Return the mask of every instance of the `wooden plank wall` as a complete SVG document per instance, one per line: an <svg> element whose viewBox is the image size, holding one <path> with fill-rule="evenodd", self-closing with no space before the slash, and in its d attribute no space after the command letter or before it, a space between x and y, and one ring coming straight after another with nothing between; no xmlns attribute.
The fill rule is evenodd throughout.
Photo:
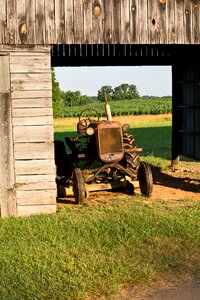
<svg viewBox="0 0 200 300"><path fill-rule="evenodd" d="M20 47L10 48L10 69L11 94L14 154L15 180L15 186L17 202L17 213L19 216L37 213L51 213L56 211L56 193L55 172L53 127L52 104L51 69L50 62L50 47L37 46L27 48Z"/></svg>
<svg viewBox="0 0 200 300"><path fill-rule="evenodd" d="M9 61L9 53L3 52L5 53L0 53L0 216L4 217L16 215L16 195L14 185L14 171L13 148L12 123L11 112L10 89L10 84Z"/></svg>
<svg viewBox="0 0 200 300"><path fill-rule="evenodd" d="M4 0L0 0L0 44L38 44L42 45L59 44L143 44L200 44L200 0L106 0L18 0L12 1Z"/></svg>

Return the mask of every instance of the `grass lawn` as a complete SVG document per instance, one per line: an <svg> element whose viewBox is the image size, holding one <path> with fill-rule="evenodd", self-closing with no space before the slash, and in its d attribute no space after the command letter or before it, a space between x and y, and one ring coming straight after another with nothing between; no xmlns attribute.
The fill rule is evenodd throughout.
<svg viewBox="0 0 200 300"><path fill-rule="evenodd" d="M116 292L118 285L123 283L136 284L148 281L160 276L164 278L169 275L176 278L185 273L192 274L200 270L200 224L199 220L200 212L200 204L188 207L174 207L161 201L153 203L137 198L116 197L114 202L110 199L99 207L87 205L74 207L67 207L55 215L41 216L35 216L24 218L13 218L0 220L0 299L83 299L87 295L110 295Z"/></svg>
<svg viewBox="0 0 200 300"><path fill-rule="evenodd" d="M120 196L116 194L105 199L99 199L96 204L87 203L81 206L67 206L56 214L27 217L14 217L0 220L0 299L19 300L26 299L59 299L85 299L89 296L110 296L117 292L119 284L138 284L151 281L157 278L170 279L176 279L186 274L193 274L200 271L200 201L196 201L193 205L189 200L179 201L179 205L175 205L170 201L158 200L154 202L139 196ZM149 120L139 123L132 123L131 127L139 146L144 147L143 159L156 166L166 167L170 160L170 146L171 120L165 117L154 122ZM66 134L73 135L74 126L68 127L55 127L55 139L63 139Z"/></svg>

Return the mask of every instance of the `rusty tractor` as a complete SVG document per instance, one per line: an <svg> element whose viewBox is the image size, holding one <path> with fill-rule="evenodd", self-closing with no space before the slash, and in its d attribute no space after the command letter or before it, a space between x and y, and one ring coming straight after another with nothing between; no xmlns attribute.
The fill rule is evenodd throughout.
<svg viewBox="0 0 200 300"><path fill-rule="evenodd" d="M71 186L73 191L76 204L82 204L88 196L92 186L95 185L95 190L102 189L102 185L109 185L112 187L124 187L129 194L134 194L134 185L130 182L138 181L141 194L146 197L150 197L153 189L153 180L150 166L145 162L140 162L139 156L143 148L138 148L134 137L130 132L130 127L127 123L122 126L118 121L113 121L106 93L105 96L105 104L106 120L101 120L98 112L94 109L85 110L80 113L77 128L78 133L76 137L65 137L65 142L69 151L66 152L64 143L60 141L55 141L55 156L57 168L57 179L58 185L62 185Z"/></svg>

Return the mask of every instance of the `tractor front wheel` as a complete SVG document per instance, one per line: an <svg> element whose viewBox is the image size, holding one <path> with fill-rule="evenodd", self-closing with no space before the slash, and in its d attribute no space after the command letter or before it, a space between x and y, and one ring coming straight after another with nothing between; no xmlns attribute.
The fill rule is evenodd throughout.
<svg viewBox="0 0 200 300"><path fill-rule="evenodd" d="M75 199L76 204L83 204L85 199L85 186L84 179L82 173L82 172L79 168L75 168L73 171L73 178L72 176L73 184L73 191Z"/></svg>
<svg viewBox="0 0 200 300"><path fill-rule="evenodd" d="M144 162L141 162L138 169L138 177L141 194L146 197L151 197L151 196L153 189L153 178L151 170L148 164Z"/></svg>

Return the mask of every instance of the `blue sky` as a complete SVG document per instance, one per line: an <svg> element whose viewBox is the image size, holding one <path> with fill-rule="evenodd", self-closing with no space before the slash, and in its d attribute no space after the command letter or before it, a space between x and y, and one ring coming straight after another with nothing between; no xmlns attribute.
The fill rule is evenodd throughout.
<svg viewBox="0 0 200 300"><path fill-rule="evenodd" d="M56 79L60 84L60 88L65 91L69 90L74 91L80 91L82 95L96 96L98 91L102 86L107 85L111 85L113 88L121 84L126 83L131 84L135 84L140 95L159 96L166 96L172 94L172 82L171 67L161 66L139 66L135 67L63 67L55 68Z"/></svg>

